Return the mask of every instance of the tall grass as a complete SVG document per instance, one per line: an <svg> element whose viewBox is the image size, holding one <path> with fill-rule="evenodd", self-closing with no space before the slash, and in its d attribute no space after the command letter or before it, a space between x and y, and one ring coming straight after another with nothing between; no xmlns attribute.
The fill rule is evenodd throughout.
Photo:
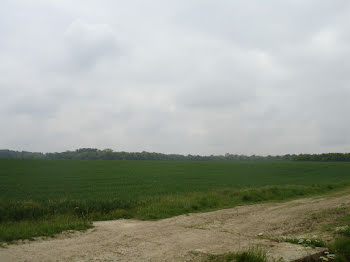
<svg viewBox="0 0 350 262"><path fill-rule="evenodd" d="M238 189L227 189L205 192L201 192L171 195L159 197L153 197L139 202L137 208L134 209L133 217L140 219L161 219L191 212L200 212L213 210L232 207L239 205L251 204L269 201L278 201L320 194L333 191L349 185L350 184L342 184L323 185L301 186L294 185L288 186L270 186L258 188Z"/></svg>
<svg viewBox="0 0 350 262"><path fill-rule="evenodd" d="M10 222L0 223L0 242L11 242L15 240L24 239L32 239L36 237L53 236L58 233L67 230L84 230L89 228L93 225L90 221L73 216L67 215L60 215L58 216L46 217L36 220L27 220L14 222Z"/></svg>
<svg viewBox="0 0 350 262"><path fill-rule="evenodd" d="M107 200L90 200L80 201L76 200L28 201L13 201L0 203L0 241L10 241L18 239L24 239L39 236L46 236L61 232L70 229L75 229L80 230L90 227L89 221L100 220L106 220L124 218L133 218L145 220L149 220L160 219L193 212L200 212L232 207L239 205L250 204L271 201L276 201L285 200L331 192L343 188L349 184L341 184L322 185L302 186L269 186L260 188L240 189L224 189L205 192L198 192L149 197L142 200L135 201Z"/></svg>
<svg viewBox="0 0 350 262"><path fill-rule="evenodd" d="M339 184L302 186L298 185L284 186L269 186L258 188L236 189L223 189L204 192L197 192L148 197L141 200L128 201L116 199L76 200L58 200L36 201L31 200L25 201L0 201L0 222L18 221L27 220L36 220L48 216L66 215L67 214L77 217L93 220L124 218L153 219L158 219L170 217L186 213L213 210L221 208L233 207L237 205L257 203L266 201L283 200L319 194L336 190L346 187L350 183L343 183Z"/></svg>
<svg viewBox="0 0 350 262"><path fill-rule="evenodd" d="M341 221L343 224L348 226L349 227L341 231L338 231L338 236L334 242L330 247L331 251L335 253L336 255L336 261L334 262L346 262L350 261L350 216L348 213L348 215L342 218Z"/></svg>
<svg viewBox="0 0 350 262"><path fill-rule="evenodd" d="M336 262L349 262L350 260L350 237L344 237L336 239L332 247L333 252L336 254Z"/></svg>
<svg viewBox="0 0 350 262"><path fill-rule="evenodd" d="M255 248L250 248L246 251L235 253L229 253L221 255L209 255L208 260L208 262L265 262L272 261L268 259L268 257L266 251L258 247L253 247Z"/></svg>

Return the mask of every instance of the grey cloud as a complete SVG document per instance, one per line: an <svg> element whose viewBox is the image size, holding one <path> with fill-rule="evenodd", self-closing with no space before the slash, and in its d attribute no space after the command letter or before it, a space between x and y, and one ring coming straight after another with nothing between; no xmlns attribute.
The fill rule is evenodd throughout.
<svg viewBox="0 0 350 262"><path fill-rule="evenodd" d="M35 117L52 116L55 112L57 109L57 105L52 104L52 101L47 101L28 97L24 99L21 99L14 104L10 106L10 107L7 112L10 114L21 115L26 115Z"/></svg>
<svg viewBox="0 0 350 262"><path fill-rule="evenodd" d="M200 154L244 153L249 154L274 154L308 152L348 151L350 144L349 135L350 125L346 118L350 108L349 72L350 50L349 23L350 5L346 0L326 1L242 1L161 1L145 2L140 0L126 1L33 1L29 3L15 0L0 2L0 82L0 116L2 124L1 147L40 151L58 151L90 146L129 151L153 151Z"/></svg>
<svg viewBox="0 0 350 262"><path fill-rule="evenodd" d="M283 46L297 43L310 34L325 27L350 4L346 1L337 1L333 2L325 1L310 1L302 3L299 1L274 1L269 2L251 1L248 3L244 1L236 1L232 2L222 1L204 1L200 6L195 3L189 4L190 8L184 11L178 18L177 22L184 23L187 27L192 26L198 32L202 32L211 36L223 38L245 47L252 48L259 48L273 51L277 50Z"/></svg>
<svg viewBox="0 0 350 262"><path fill-rule="evenodd" d="M66 31L64 36L65 42L67 48L69 58L68 65L73 64L79 69L88 68L95 65L98 61L100 59L104 57L113 56L118 53L118 46L115 34L112 28L107 24L87 24L80 20L76 20L70 25Z"/></svg>
<svg viewBox="0 0 350 262"><path fill-rule="evenodd" d="M255 98L254 90L246 89L242 88L240 82L224 83L218 80L217 82L205 83L195 88L190 89L188 92L184 92L180 98L180 99L185 106L193 107L197 107L203 109L212 110L213 108L217 109L230 107L235 108L246 102L251 100Z"/></svg>

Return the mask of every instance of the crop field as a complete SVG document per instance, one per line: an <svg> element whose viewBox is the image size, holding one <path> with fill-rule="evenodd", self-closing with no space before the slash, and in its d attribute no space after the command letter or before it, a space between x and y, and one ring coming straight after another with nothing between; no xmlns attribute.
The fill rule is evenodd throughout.
<svg viewBox="0 0 350 262"><path fill-rule="evenodd" d="M325 162L188 162L134 161L50 160L8 160L0 159L0 200L48 200L67 199L71 200L106 199L135 200L150 196L189 192L203 192L215 189L228 188L259 187L269 185L298 185L329 184L350 179L350 162L331 163Z"/></svg>
<svg viewBox="0 0 350 262"><path fill-rule="evenodd" d="M89 228L91 220L98 220L124 218L157 219L186 213L211 210L264 201L282 200L324 193L342 188L349 185L350 175L350 162L214 162L136 161L70 160L36 160L0 159L0 242L45 235L51 235L67 229L80 229Z"/></svg>

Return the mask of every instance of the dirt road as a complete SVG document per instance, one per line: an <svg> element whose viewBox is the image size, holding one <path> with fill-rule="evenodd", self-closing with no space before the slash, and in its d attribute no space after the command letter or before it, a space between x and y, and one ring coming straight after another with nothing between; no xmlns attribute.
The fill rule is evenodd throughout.
<svg viewBox="0 0 350 262"><path fill-rule="evenodd" d="M271 257L284 257L287 262L314 251L297 245L264 239L264 237L301 236L308 236L317 235L326 239L328 237L319 231L325 219L335 219L331 215L327 218L327 210L342 207L350 208L350 194L335 197L302 199L281 203L273 203L245 206L205 213L185 215L159 221L152 221L120 220L113 221L95 222L94 227L86 232L64 233L52 239L39 240L23 244L11 245L5 248L0 248L0 261L31 261L35 262L44 261L149 261L201 261L205 253L224 253L230 251L239 251L258 244L265 248ZM263 237L256 236L263 232Z"/></svg>

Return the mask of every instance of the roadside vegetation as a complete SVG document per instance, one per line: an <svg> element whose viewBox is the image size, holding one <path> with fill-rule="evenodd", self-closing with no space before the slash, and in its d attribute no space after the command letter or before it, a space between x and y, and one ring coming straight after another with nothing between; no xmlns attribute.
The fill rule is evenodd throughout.
<svg viewBox="0 0 350 262"><path fill-rule="evenodd" d="M327 243L319 239L307 238L292 238L283 239L284 242L301 245L305 247L313 248L320 247L326 247L329 251L324 252L324 254L318 257L305 257L301 262L323 262L327 261L340 262L350 262L350 214L337 220L337 225L333 241ZM278 260L267 257L267 251L258 247L254 247L242 252L234 253L231 252L217 255L209 254L205 262L283 262L283 260ZM335 223L327 226L334 227Z"/></svg>
<svg viewBox="0 0 350 262"><path fill-rule="evenodd" d="M347 214L347 215L338 220L338 225L337 229L341 228L339 229L341 230L336 230L336 234L334 243L330 244L330 249L336 256L336 262L346 262L350 261L350 213Z"/></svg>
<svg viewBox="0 0 350 262"><path fill-rule="evenodd" d="M285 241L283 242L288 242L293 244L297 244L301 245L305 247L309 247L313 248L320 247L326 247L326 243L323 240L315 238L288 238L283 240Z"/></svg>
<svg viewBox="0 0 350 262"><path fill-rule="evenodd" d="M85 230L91 227L92 223L86 219L83 219L75 216L69 215L56 215L58 216L43 217L39 219L35 220L24 220L12 222L8 222L0 223L0 245L2 241L3 242L11 243L13 241L21 239L27 239L31 240L36 237L51 237L60 232L68 230Z"/></svg>
<svg viewBox="0 0 350 262"><path fill-rule="evenodd" d="M240 162L173 162L139 161L87 161L65 160L12 160L0 160L0 242L9 242L21 239L29 239L40 236L51 236L66 230L83 230L91 227L91 221L130 218L149 220L160 219L188 213L207 211L269 201L281 201L333 192L350 186L350 182L344 182L348 177L349 163Z"/></svg>
<svg viewBox="0 0 350 262"><path fill-rule="evenodd" d="M115 200L93 201L51 200L39 202L31 201L24 201L4 202L1 204L0 221L0 242L9 242L20 239L29 239L40 236L51 236L66 230L83 230L91 227L91 221L116 219L125 218L134 218L144 220L152 220L170 217L183 214L221 209L242 205L258 203L270 201L279 201L321 194L338 190L344 188L345 184L334 184L332 185L292 186L270 186L258 188L240 189L227 189L204 192L185 193L151 197L142 200L131 202L126 202Z"/></svg>
<svg viewBox="0 0 350 262"><path fill-rule="evenodd" d="M271 259L268 259L267 252L262 249L258 247L255 247L251 248L246 251L235 253L230 253L219 255L209 255L207 262L271 262Z"/></svg>
<svg viewBox="0 0 350 262"><path fill-rule="evenodd" d="M324 241L320 239L312 237L302 238L281 238L277 239L271 238L266 238L274 241L282 242L281 241L304 246L309 248L324 247L328 249L322 256L318 257L309 258L305 258L302 262L322 262L326 261L341 262L346 262L350 261L350 209L346 207L338 207L336 208L332 208L316 213L310 215L310 220L316 221L320 224L323 224L322 231L326 231L328 236L329 234L333 235L332 240Z"/></svg>

